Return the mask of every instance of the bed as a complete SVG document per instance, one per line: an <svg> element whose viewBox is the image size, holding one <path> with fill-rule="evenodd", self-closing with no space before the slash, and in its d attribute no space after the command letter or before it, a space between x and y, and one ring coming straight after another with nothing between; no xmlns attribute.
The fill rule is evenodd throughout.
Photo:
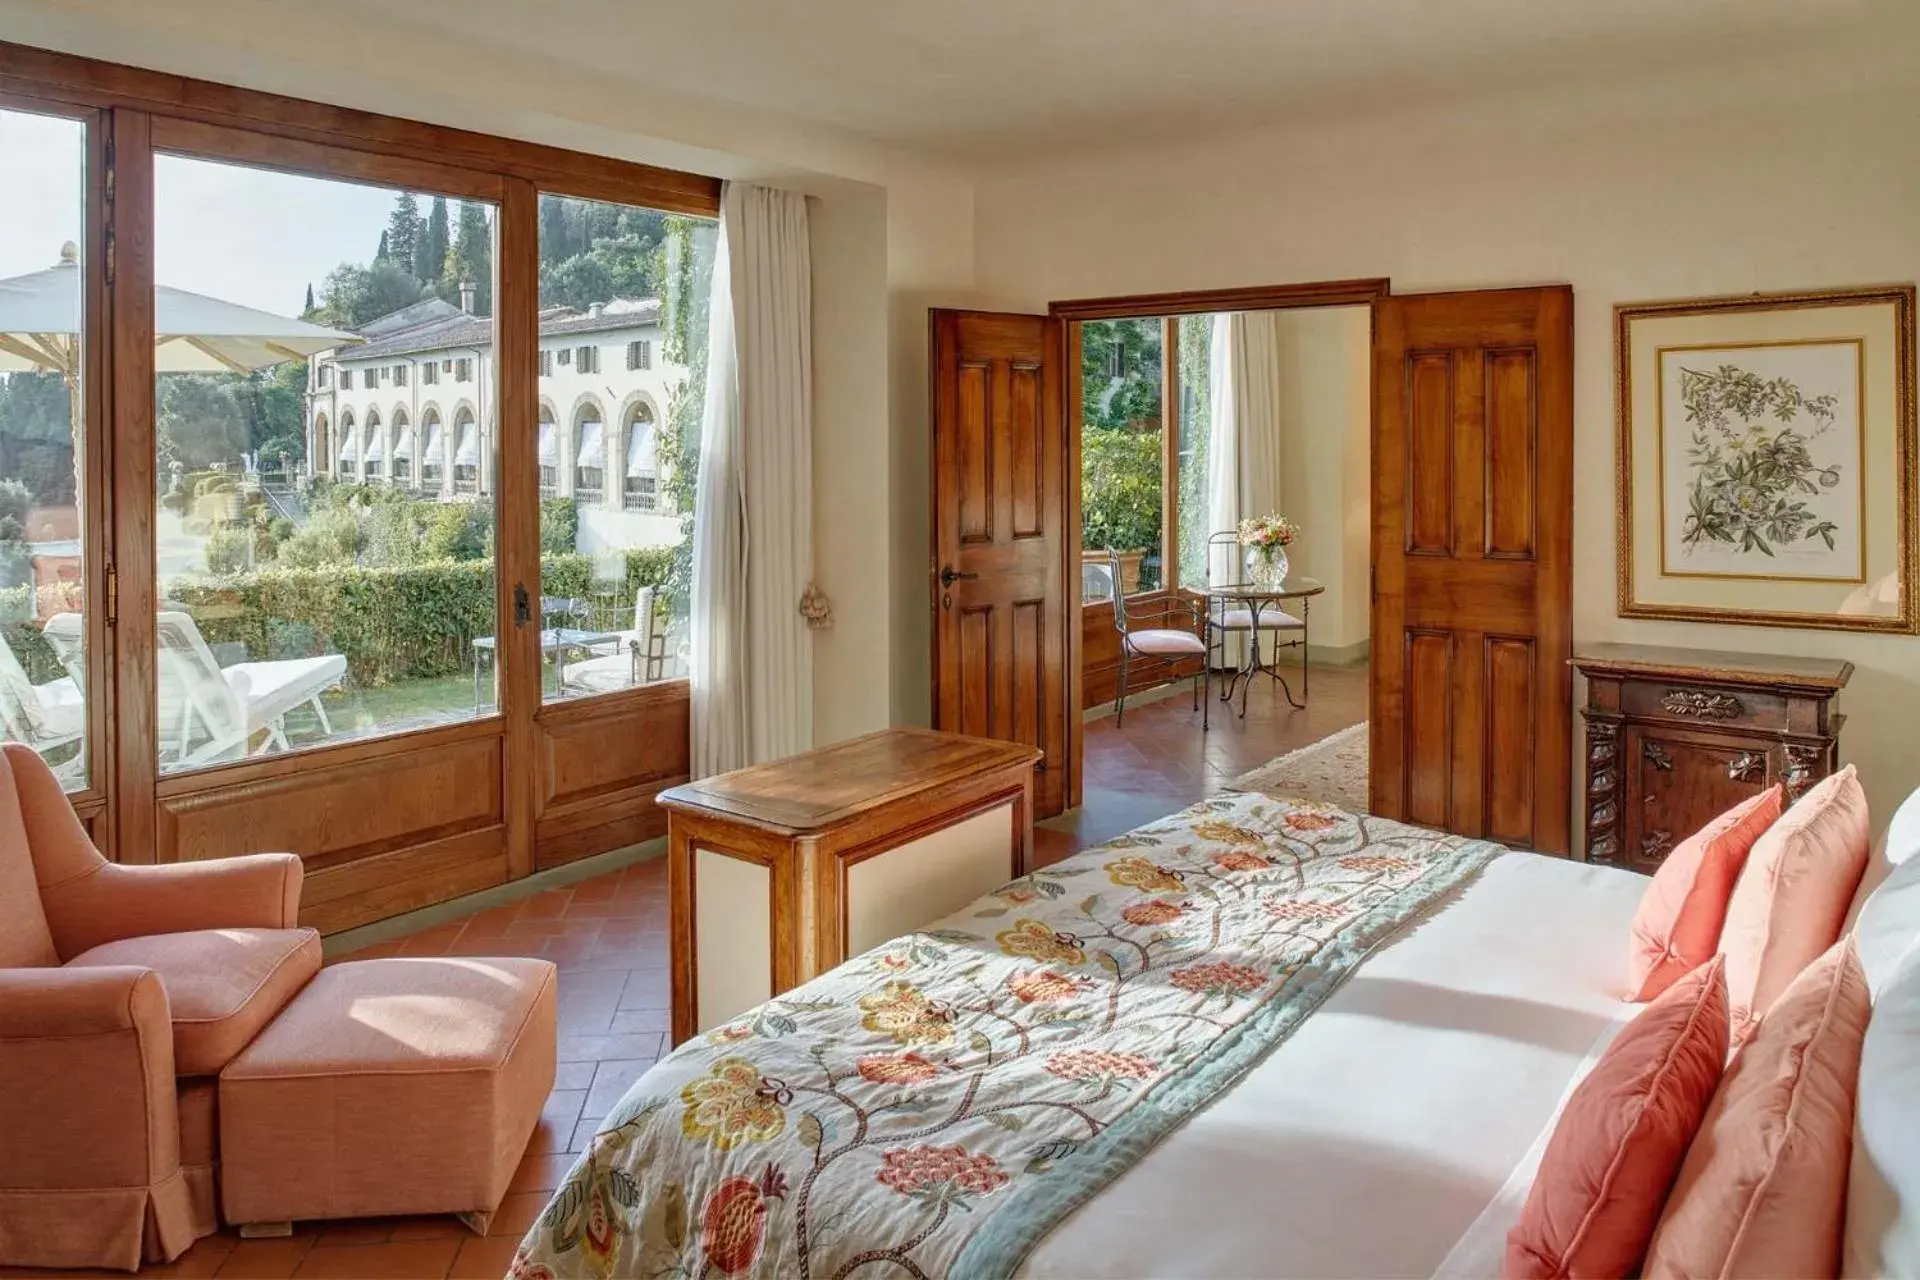
<svg viewBox="0 0 1920 1280"><path fill-rule="evenodd" d="M682 1046L631 1087L523 1244L515 1276L714 1274L1051 1276L1492 1274L1561 1101L1635 1007L1621 1004L1625 943L1644 878L1260 795L1217 797L1006 887L922 933L888 944Z"/></svg>

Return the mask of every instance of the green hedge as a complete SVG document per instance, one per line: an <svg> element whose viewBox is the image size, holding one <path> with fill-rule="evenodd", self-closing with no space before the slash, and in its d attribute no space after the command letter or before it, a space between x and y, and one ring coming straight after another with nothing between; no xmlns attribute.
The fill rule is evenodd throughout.
<svg viewBox="0 0 1920 1280"><path fill-rule="evenodd" d="M166 597L191 612L208 644L243 644L249 661L340 653L347 656L351 680L363 686L442 676L472 668L471 640L495 633L494 568L492 561L451 561L406 568L371 568L349 565L264 570L232 577L176 579L166 585ZM546 595L589 596L593 589L593 556L575 553L542 557L542 585ZM616 611L640 586L664 582L670 566L670 547L627 551L624 592L608 606Z"/></svg>

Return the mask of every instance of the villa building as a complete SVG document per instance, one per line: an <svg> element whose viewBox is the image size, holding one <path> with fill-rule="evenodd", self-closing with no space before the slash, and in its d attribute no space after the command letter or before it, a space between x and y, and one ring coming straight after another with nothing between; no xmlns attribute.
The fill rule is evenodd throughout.
<svg viewBox="0 0 1920 1280"><path fill-rule="evenodd" d="M492 321L473 314L470 292L458 307L440 298L426 300L372 321L359 330L365 343L320 352L308 361L307 450L313 474L348 481L386 484L449 500L494 493L497 422ZM587 309L548 308L540 314L538 451L541 495L575 497L579 509L581 550L671 544L679 540L678 516L665 492L657 438L671 391L687 378L686 367L662 359L659 301L616 299Z"/></svg>

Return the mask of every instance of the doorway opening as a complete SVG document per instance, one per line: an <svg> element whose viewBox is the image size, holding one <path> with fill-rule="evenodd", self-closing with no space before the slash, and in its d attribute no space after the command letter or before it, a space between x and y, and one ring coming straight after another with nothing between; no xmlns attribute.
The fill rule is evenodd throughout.
<svg viewBox="0 0 1920 1280"><path fill-rule="evenodd" d="M1228 787L1279 787L1352 810L1366 808L1371 416L1371 305L1351 303L1122 315L1082 320L1067 327L1069 431L1078 452L1082 807L1061 821L1091 843Z"/></svg>

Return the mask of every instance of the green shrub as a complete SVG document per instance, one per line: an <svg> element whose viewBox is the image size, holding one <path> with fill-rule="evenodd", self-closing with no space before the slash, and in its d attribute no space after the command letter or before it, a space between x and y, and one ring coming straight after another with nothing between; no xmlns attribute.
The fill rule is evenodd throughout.
<svg viewBox="0 0 1920 1280"><path fill-rule="evenodd" d="M1162 433L1090 429L1082 435L1082 548L1128 551L1152 550L1159 546L1162 515Z"/></svg>
<svg viewBox="0 0 1920 1280"><path fill-rule="evenodd" d="M400 567L372 567L339 563L291 567L282 563L222 579L182 578L165 583L165 595L195 615L207 643L239 643L252 661L340 652L347 657L351 680L363 686L442 676L471 669L473 638L495 634L494 564L489 560L443 561ZM541 579L546 594L584 597L592 593L592 557L570 554L542 558ZM626 553L626 607L639 586L664 582L670 566L672 548L650 548Z"/></svg>
<svg viewBox="0 0 1920 1280"><path fill-rule="evenodd" d="M251 531L243 527L216 527L209 532L204 548L207 571L216 576L227 576L247 571L253 564L254 539Z"/></svg>
<svg viewBox="0 0 1920 1280"><path fill-rule="evenodd" d="M539 531L542 555L560 555L572 553L576 547L579 521L577 501L568 495L541 499Z"/></svg>

